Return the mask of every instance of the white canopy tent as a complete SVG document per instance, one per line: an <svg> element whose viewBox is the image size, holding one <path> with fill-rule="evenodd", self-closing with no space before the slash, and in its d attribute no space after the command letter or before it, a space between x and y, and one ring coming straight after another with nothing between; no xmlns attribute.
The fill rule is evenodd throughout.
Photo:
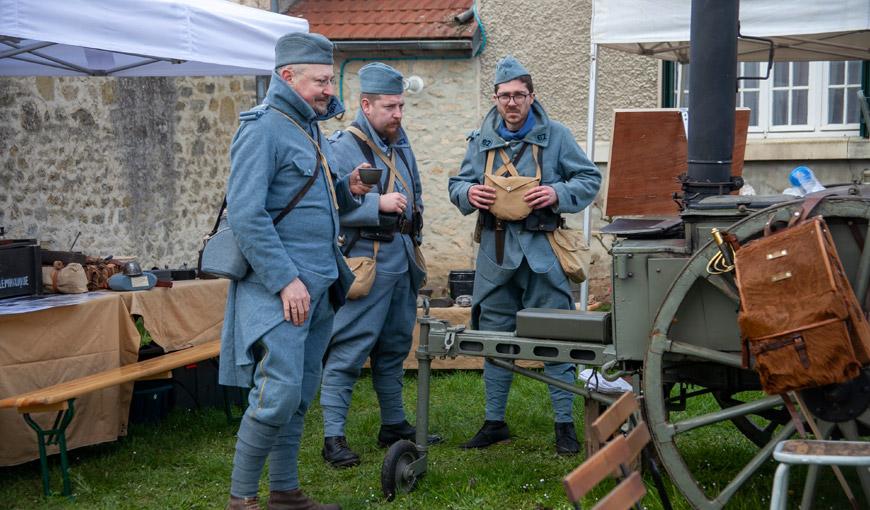
<svg viewBox="0 0 870 510"><path fill-rule="evenodd" d="M0 76L202 76L268 74L273 68L275 43L280 36L293 31L308 32L308 21L222 0L0 0Z"/></svg>
<svg viewBox="0 0 870 510"><path fill-rule="evenodd" d="M775 60L870 60L870 0L742 0L739 9L740 30L742 35L772 39L775 46ZM591 33L587 130L587 154L594 162L595 117L598 47L603 46L631 53L687 63L689 59L689 45L691 0L593 0ZM768 61L769 45L761 41L742 39L738 41L738 59L744 61ZM588 243L591 223L588 208L584 211L583 228ZM581 303L586 303L588 286L584 282L581 294Z"/></svg>
<svg viewBox="0 0 870 510"><path fill-rule="evenodd" d="M742 35L770 38L775 42L777 60L870 60L870 0L745 0L740 2L739 17ZM684 62L689 60L690 0L608 0L593 2L592 43L628 52ZM740 40L738 44L738 59L745 61L766 61L768 57L767 43L751 40Z"/></svg>

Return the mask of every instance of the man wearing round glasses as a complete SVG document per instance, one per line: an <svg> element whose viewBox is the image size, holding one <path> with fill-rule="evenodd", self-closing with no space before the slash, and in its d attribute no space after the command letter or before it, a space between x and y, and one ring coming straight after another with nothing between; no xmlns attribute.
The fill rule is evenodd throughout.
<svg viewBox="0 0 870 510"><path fill-rule="evenodd" d="M574 309L569 282L550 245L547 234L562 226L562 214L579 212L593 200L600 186L601 176L596 166L588 159L566 127L550 118L535 97L531 74L511 55L498 61L494 83L493 107L487 114L480 128L469 135L467 152L457 176L449 178L450 199L464 215L479 212L475 238L480 244L477 260L472 303L472 327L479 330L514 331L517 311L526 308ZM507 400L514 373L486 362L484 368L486 399L485 422L475 436L464 444L463 448L482 448L508 440L511 436L505 420ZM549 386L555 417L556 452L560 454L575 454L580 451L573 420L573 393ZM544 373L572 385L575 380L575 365L567 363L545 363Z"/></svg>

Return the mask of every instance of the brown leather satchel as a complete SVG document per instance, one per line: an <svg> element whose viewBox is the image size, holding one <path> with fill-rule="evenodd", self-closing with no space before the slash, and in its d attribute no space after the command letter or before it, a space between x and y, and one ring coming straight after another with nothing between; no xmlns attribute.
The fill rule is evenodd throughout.
<svg viewBox="0 0 870 510"><path fill-rule="evenodd" d="M740 297L739 327L743 338L743 366L748 366L750 353L755 359L754 365L766 393L774 394L847 381L857 377L862 366L870 363L870 328L847 278L825 220L818 216L805 220L808 210L816 204L806 204L802 218L789 227L748 243L735 252L735 268Z"/></svg>

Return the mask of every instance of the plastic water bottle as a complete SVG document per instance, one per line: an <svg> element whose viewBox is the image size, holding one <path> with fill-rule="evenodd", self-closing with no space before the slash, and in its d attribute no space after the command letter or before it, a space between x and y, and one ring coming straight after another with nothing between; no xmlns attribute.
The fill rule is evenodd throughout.
<svg viewBox="0 0 870 510"><path fill-rule="evenodd" d="M789 176L789 180L792 185L801 189L806 194L812 193L824 190L825 188L817 179L811 169L805 166L799 166L792 170Z"/></svg>

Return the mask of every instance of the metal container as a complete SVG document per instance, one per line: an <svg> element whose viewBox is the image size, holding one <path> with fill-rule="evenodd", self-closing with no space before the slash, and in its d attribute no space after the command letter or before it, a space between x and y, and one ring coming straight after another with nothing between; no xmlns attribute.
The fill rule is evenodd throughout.
<svg viewBox="0 0 870 510"><path fill-rule="evenodd" d="M471 295L473 291L473 287L475 275L475 270L454 270L449 272L448 282L450 298L454 300L459 296L464 295Z"/></svg>
<svg viewBox="0 0 870 510"><path fill-rule="evenodd" d="M40 294L42 286L41 263L40 247L35 239L23 239L21 240L0 240L0 298Z"/></svg>

